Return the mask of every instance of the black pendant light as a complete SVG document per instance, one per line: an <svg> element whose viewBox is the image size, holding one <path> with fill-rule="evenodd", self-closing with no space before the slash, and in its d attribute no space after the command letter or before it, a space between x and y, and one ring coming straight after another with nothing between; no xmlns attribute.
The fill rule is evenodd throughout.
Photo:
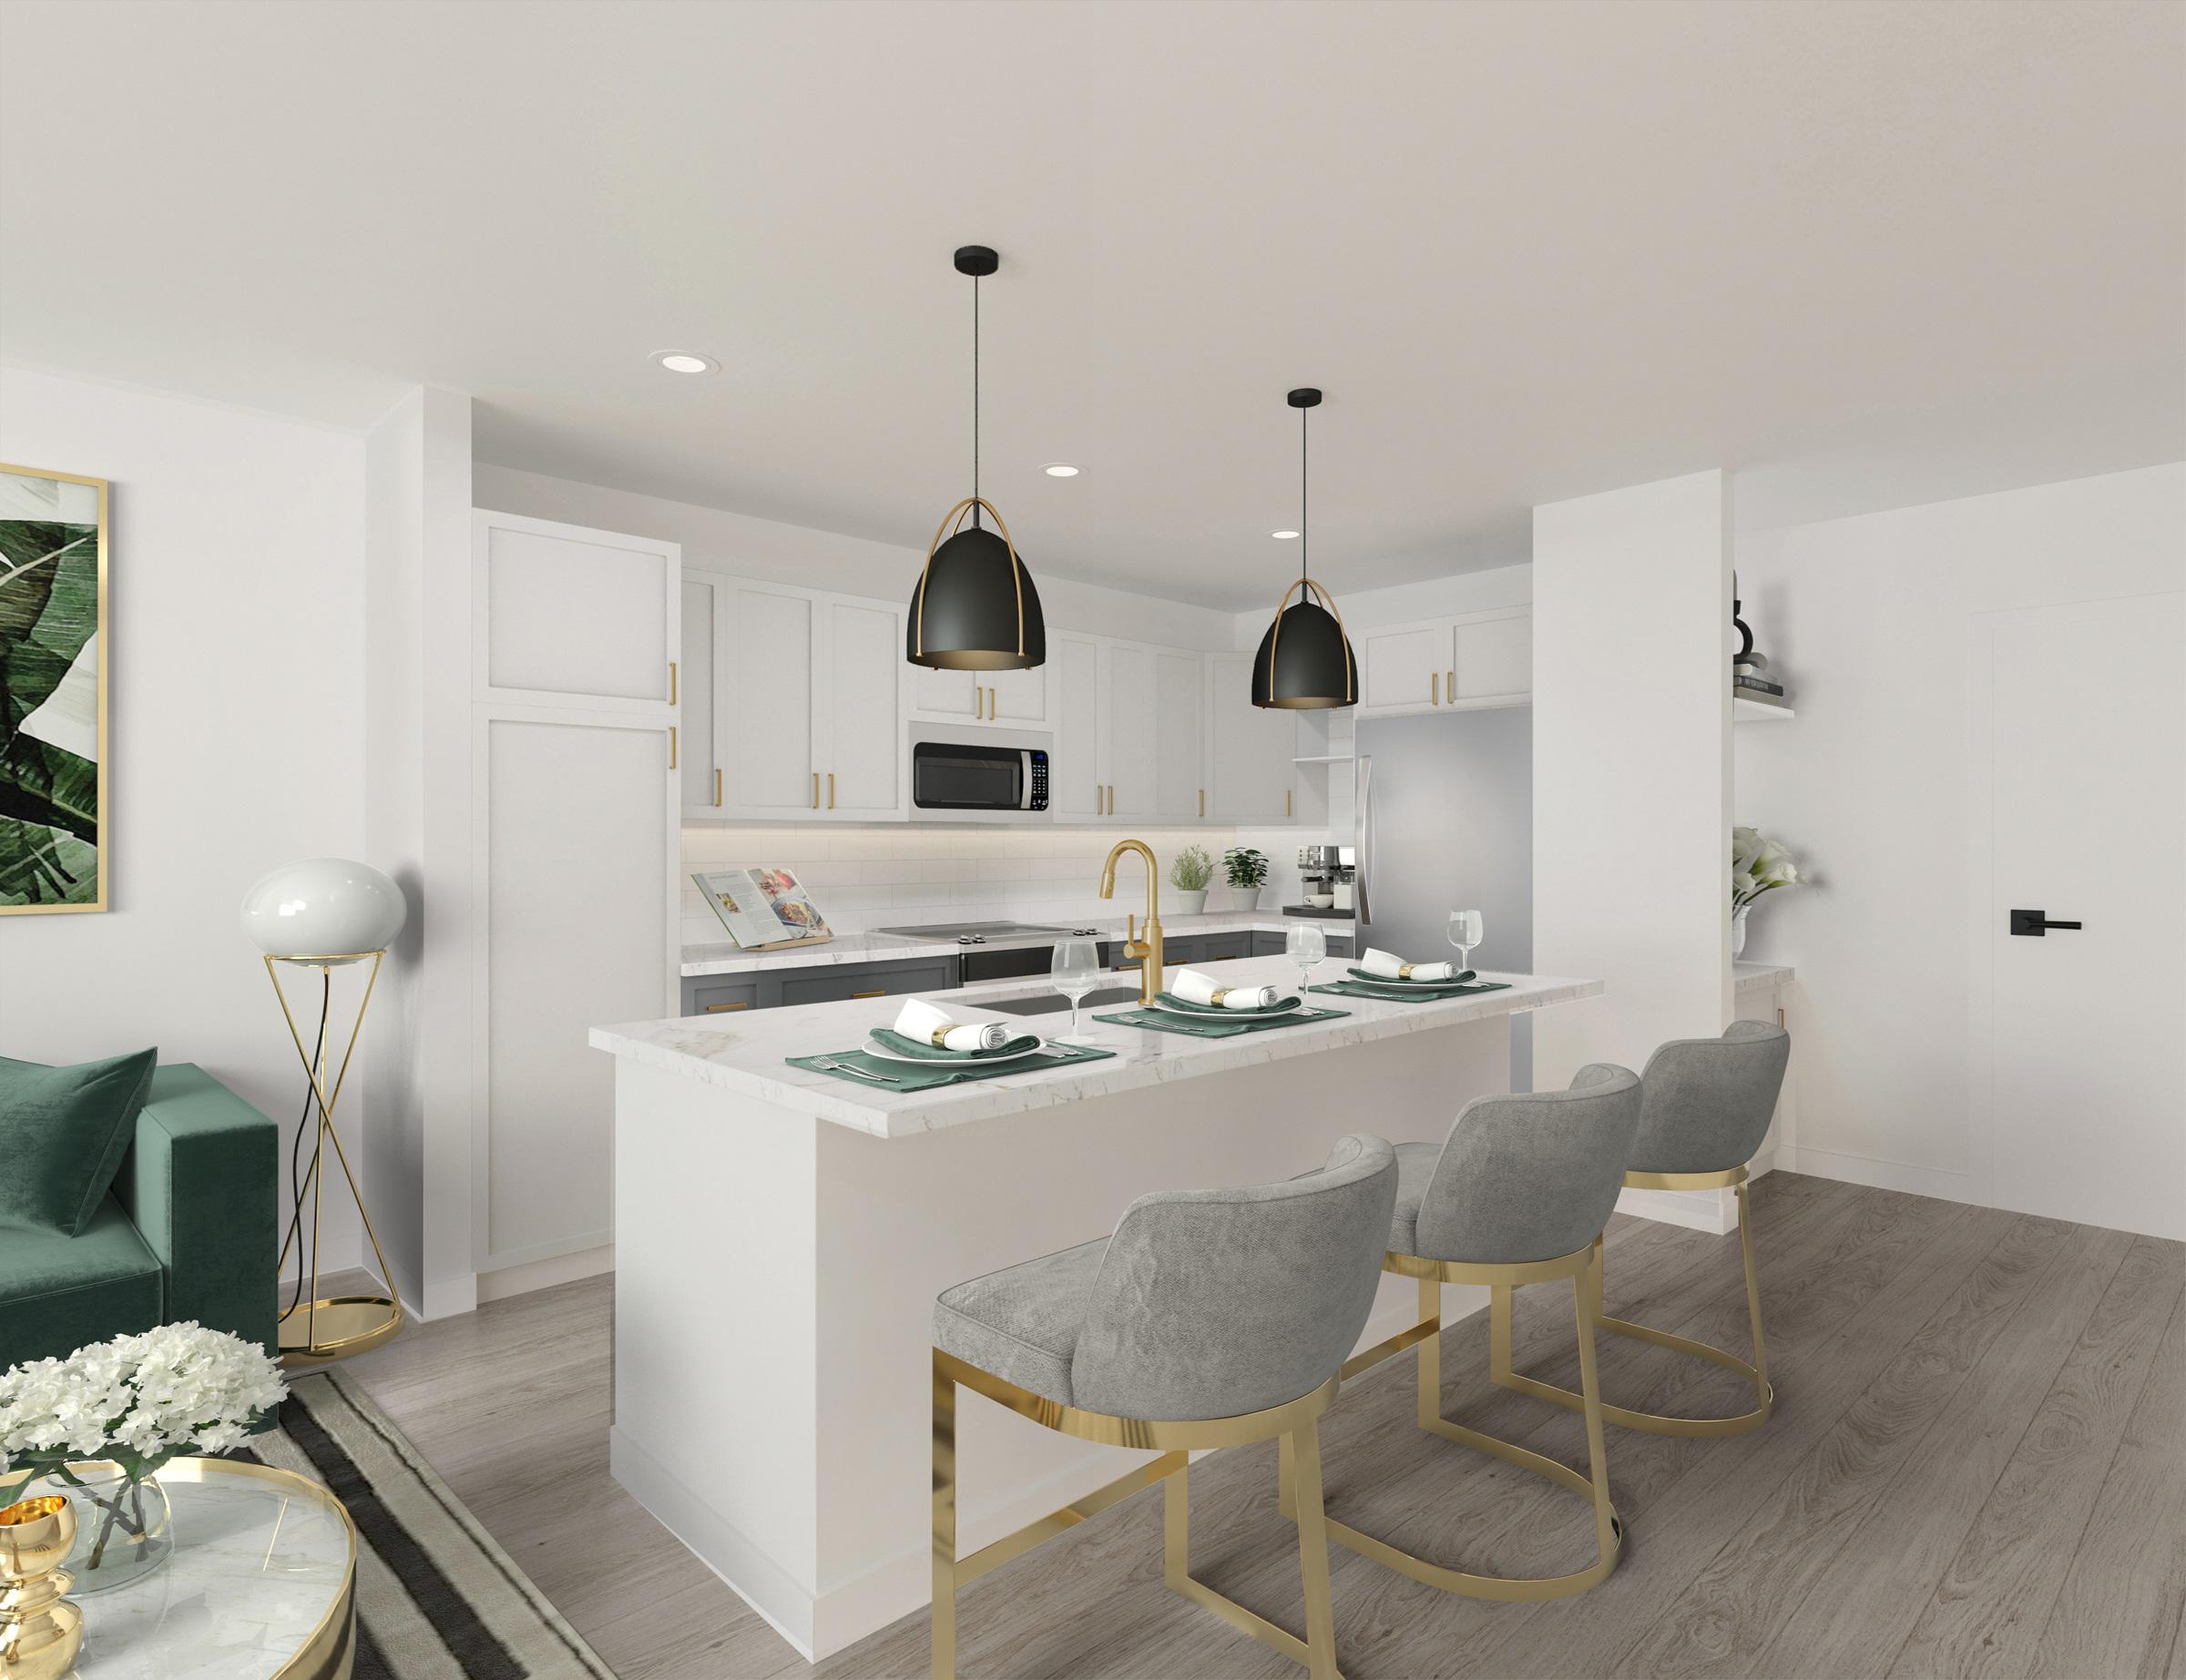
<svg viewBox="0 0 2186 1680"><path fill-rule="evenodd" d="M979 494L979 348L978 281L998 269L998 253L984 246L965 246L954 252L955 269L973 280L974 316L973 494L952 507L937 527L906 616L906 657L912 663L935 668L984 670L1027 668L1044 665L1046 654L1044 616L1035 583L1017 555L1000 514ZM982 514L994 516L996 532L984 528Z"/></svg>
<svg viewBox="0 0 2186 1680"><path fill-rule="evenodd" d="M1308 539L1305 430L1308 412L1323 401L1320 389L1301 388L1289 391L1286 402L1301 414L1301 577L1285 594L1256 654L1251 677L1253 704L1258 707L1291 709L1332 708L1355 705L1358 697L1355 658L1331 596L1307 571Z"/></svg>

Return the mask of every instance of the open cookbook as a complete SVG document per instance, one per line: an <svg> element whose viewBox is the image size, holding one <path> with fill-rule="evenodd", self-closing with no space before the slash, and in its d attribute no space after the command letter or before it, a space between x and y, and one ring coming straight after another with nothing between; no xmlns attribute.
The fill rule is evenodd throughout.
<svg viewBox="0 0 2186 1680"><path fill-rule="evenodd" d="M779 868L756 868L693 874L691 878L737 944L746 950L822 942L833 937L820 911L792 871Z"/></svg>

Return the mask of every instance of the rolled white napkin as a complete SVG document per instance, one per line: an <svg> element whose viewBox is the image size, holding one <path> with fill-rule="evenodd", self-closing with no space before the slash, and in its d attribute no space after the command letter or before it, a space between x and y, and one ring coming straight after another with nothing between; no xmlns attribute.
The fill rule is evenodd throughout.
<svg viewBox="0 0 2186 1680"><path fill-rule="evenodd" d="M1446 962L1408 963L1394 954L1376 948L1369 948L1360 964L1371 972L1385 978L1425 982L1445 982L1469 976L1472 971L1460 969L1456 964Z"/></svg>
<svg viewBox="0 0 2186 1680"><path fill-rule="evenodd" d="M1009 1038L1008 1027L999 1023L959 1024L932 1004L914 997L905 1003L894 1023L894 1031L906 1037L938 1047L963 1052L999 1049Z"/></svg>
<svg viewBox="0 0 2186 1680"><path fill-rule="evenodd" d="M1224 987L1201 972L1188 968L1178 971L1170 989L1178 996L1191 1003L1235 1010L1261 1010L1272 1008L1280 999L1278 990L1272 986Z"/></svg>

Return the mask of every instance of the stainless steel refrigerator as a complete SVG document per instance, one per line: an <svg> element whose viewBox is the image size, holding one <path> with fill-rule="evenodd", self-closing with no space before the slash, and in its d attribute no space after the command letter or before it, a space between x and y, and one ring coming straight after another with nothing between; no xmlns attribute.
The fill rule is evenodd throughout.
<svg viewBox="0 0 2186 1680"><path fill-rule="evenodd" d="M1374 945L1417 962L1456 958L1445 937L1448 912L1460 907L1482 911L1485 940L1471 954L1478 969L1530 972L1532 961L1532 795L1530 707L1359 720L1356 730L1354 855L1359 876L1360 947ZM1512 1090L1531 1090L1530 1018L1513 1017Z"/></svg>

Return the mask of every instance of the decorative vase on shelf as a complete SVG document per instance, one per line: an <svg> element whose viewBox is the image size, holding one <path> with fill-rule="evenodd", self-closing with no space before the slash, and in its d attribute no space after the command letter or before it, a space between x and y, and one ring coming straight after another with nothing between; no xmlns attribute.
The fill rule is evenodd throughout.
<svg viewBox="0 0 2186 1680"><path fill-rule="evenodd" d="M75 1462L36 1480L36 1492L66 1498L76 1515L76 1538L65 1565L74 1578L74 1593L79 1597L104 1592L149 1574L169 1561L173 1548L170 1503L154 1474L131 1480L117 1462L99 1461Z"/></svg>
<svg viewBox="0 0 2186 1680"><path fill-rule="evenodd" d="M1752 905L1741 905L1734 908L1731 919L1731 953L1734 962L1742 959L1746 942L1748 916Z"/></svg>

